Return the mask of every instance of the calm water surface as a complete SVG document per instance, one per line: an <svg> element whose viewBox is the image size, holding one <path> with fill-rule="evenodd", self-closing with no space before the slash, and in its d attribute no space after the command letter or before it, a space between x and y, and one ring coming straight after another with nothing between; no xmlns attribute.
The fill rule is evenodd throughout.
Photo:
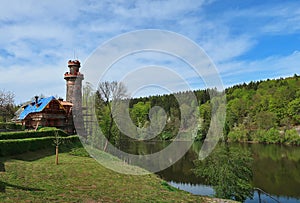
<svg viewBox="0 0 300 203"><path fill-rule="evenodd" d="M274 202L293 203L300 202L300 147L274 145L252 144L230 144L228 148L237 147L241 150L249 149L253 158L252 170L253 174L252 186L264 190L267 194L261 193L254 191L252 199L247 199L245 203L260 202ZM195 166L193 161L198 158L198 154L201 147L201 143L194 143L190 149L181 160L180 160L170 167L158 173L162 178L169 182L174 187L199 195L214 196L214 189L209 185L206 184L203 178L196 177L192 170ZM167 146L168 142L134 142L132 143L126 143L124 146L129 152L138 154L143 153L143 154L152 153L161 149Z"/></svg>

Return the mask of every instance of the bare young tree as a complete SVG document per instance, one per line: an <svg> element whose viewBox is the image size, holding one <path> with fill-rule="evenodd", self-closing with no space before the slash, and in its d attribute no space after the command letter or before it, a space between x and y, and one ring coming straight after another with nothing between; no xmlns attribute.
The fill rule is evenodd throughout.
<svg viewBox="0 0 300 203"><path fill-rule="evenodd" d="M108 106L110 119L109 120L109 124L107 132L107 140L104 147L104 151L106 151L108 141L110 141L113 135L112 131L114 120L114 114L112 106L112 102L118 101L127 97L126 92L127 92L126 88L123 83L118 82L114 81L113 82L105 81L106 82L101 82L98 87L98 92L101 99L105 104L106 105Z"/></svg>
<svg viewBox="0 0 300 203"><path fill-rule="evenodd" d="M0 90L0 120L7 121L9 119L13 117L14 113L14 97L15 97L14 93L10 92L11 91Z"/></svg>
<svg viewBox="0 0 300 203"><path fill-rule="evenodd" d="M55 160L55 164L58 165L59 148L59 146L61 143L61 139L59 135L59 133L56 129L54 133L55 137L53 141L56 149L55 151L56 155L55 158L56 156Z"/></svg>

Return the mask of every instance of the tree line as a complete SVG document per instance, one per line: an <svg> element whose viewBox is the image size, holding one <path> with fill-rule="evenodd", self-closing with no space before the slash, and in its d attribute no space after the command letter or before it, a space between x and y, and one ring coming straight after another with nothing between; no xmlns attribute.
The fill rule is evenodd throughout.
<svg viewBox="0 0 300 203"><path fill-rule="evenodd" d="M226 108L226 119L224 129L224 139L227 141L252 142L277 143L300 144L299 135L295 129L300 123L300 76L295 74L293 77L259 81L241 84L230 87L225 90L227 103ZM149 110L153 107L158 106L162 108L156 114L166 114L166 121L156 121L156 125L164 124L163 130L154 139L165 140L174 138L177 134L179 128L182 124L181 111L187 106L196 106L199 111L201 124L196 139L201 140L205 139L211 120L212 107L214 102L219 102L210 99L210 94L218 94L217 89L210 89L180 92L170 94L136 98L130 98L126 97L126 88L122 83L114 82L104 82L100 84L95 96L95 107L100 127L109 140L114 143L118 142L124 135L118 128L114 119L118 112L111 112L112 100L118 99L128 106L128 113L134 125L140 129L149 127L150 123ZM187 95L192 93L197 99L197 103L193 102ZM176 98L185 98L179 103ZM143 131L139 131L139 136L143 137Z"/></svg>
<svg viewBox="0 0 300 203"><path fill-rule="evenodd" d="M252 142L277 143L300 144L299 135L295 129L295 127L300 125L300 76L296 75L292 77L253 82L236 85L225 90L227 103L226 108L226 120L224 128L224 136L226 141ZM125 136L118 128L115 118L120 112L116 109L112 111L112 101L121 101L129 107L127 110L130 117L129 118L138 129L141 140L148 132L142 130L151 126L151 121L149 113L151 108L157 106L161 107L156 113L155 125L159 128L164 128L154 139L166 140L174 138L177 134L180 126L189 123L182 120L181 116L182 110L192 106L199 109L200 121L201 124L196 139L201 140L205 139L211 122L212 107L215 101L210 99L210 94L217 94L217 89L210 89L180 92L170 94L136 98L128 98L126 88L122 83L114 82L102 82L99 86L93 96L98 121L102 130L112 143L116 142ZM0 122L10 121L14 114L16 107L14 104L14 93L2 90L0 93ZM189 98L191 94L195 95L197 102ZM83 92L90 88L86 85ZM178 97L182 98L180 104L177 99ZM165 114L166 118L164 121L164 116L158 116Z"/></svg>

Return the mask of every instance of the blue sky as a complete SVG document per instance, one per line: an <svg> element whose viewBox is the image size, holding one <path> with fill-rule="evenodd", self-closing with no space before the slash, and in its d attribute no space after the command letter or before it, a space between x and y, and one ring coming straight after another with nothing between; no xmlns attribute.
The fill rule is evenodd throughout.
<svg viewBox="0 0 300 203"><path fill-rule="evenodd" d="M300 73L300 1L282 1L270 0L264 1L244 0L203 0L195 1L191 0L141 1L102 1L88 0L84 1L76 0L47 0L43 1L31 0L2 0L0 11L0 88L5 90L14 92L16 96L15 101L18 104L40 94L65 97L65 82L62 75L67 71L67 61L73 58L75 49L77 58L83 62L100 45L111 38L126 32L134 31L140 29L162 29L178 33L189 38L202 47L215 64L223 82L226 87L234 84L269 78L285 77ZM84 66L81 71L84 73Z"/></svg>

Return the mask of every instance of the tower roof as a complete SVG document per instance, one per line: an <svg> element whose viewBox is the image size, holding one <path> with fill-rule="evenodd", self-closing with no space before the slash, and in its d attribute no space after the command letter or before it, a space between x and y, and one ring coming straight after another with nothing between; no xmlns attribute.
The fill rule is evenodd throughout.
<svg viewBox="0 0 300 203"><path fill-rule="evenodd" d="M69 60L68 62L68 66L80 66L80 61L78 60Z"/></svg>

